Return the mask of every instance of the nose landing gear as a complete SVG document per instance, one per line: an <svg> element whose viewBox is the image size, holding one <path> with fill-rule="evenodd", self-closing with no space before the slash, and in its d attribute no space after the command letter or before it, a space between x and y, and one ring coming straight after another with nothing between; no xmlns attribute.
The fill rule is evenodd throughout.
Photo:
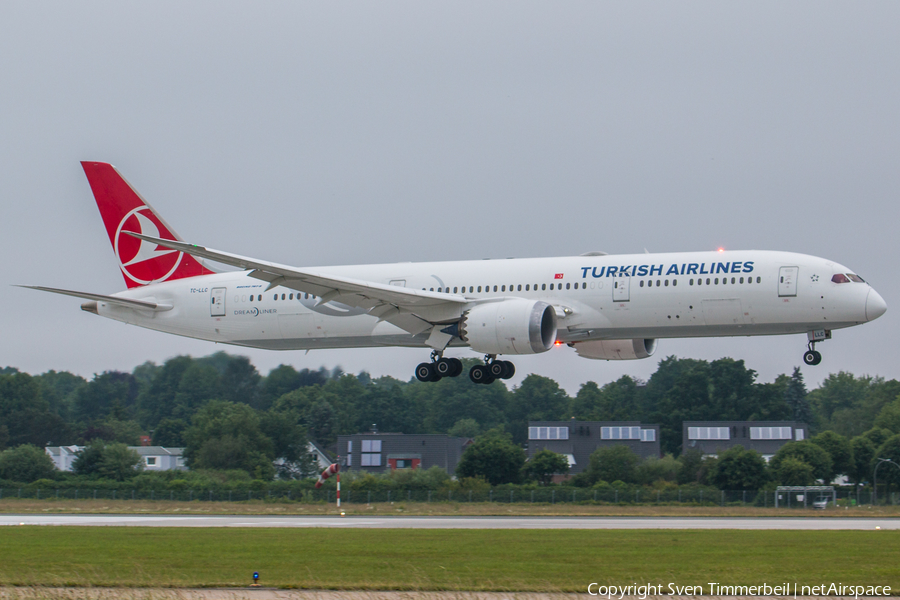
<svg viewBox="0 0 900 600"><path fill-rule="evenodd" d="M461 374L463 370L463 365L460 359L456 358L444 358L440 352L433 351L431 357L431 362L424 362L419 364L416 368L415 375L418 380L424 382L435 382L444 377L455 377Z"/></svg>
<svg viewBox="0 0 900 600"><path fill-rule="evenodd" d="M813 366L820 364L822 357L821 353L815 350L815 342L810 341L808 345L808 350L804 353L803 358L805 364Z"/></svg>
<svg viewBox="0 0 900 600"><path fill-rule="evenodd" d="M486 355L484 359L485 365L476 365L471 368L469 374L470 379L473 383L482 384L490 384L496 379L510 379L515 373L515 367L512 362L503 360L497 360L495 355Z"/></svg>

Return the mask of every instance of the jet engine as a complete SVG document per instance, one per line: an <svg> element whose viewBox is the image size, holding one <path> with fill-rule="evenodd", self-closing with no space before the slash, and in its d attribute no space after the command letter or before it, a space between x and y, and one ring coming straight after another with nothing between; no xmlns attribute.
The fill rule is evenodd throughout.
<svg viewBox="0 0 900 600"><path fill-rule="evenodd" d="M557 320L555 308L545 302L517 298L502 301L480 304L465 312L459 324L459 333L462 340L468 343L473 350L487 354L534 354L547 351L554 345L557 333Z"/></svg>
<svg viewBox="0 0 900 600"><path fill-rule="evenodd" d="M627 339L623 340L594 340L569 344L574 347L578 355L589 359L608 360L627 360L648 358L656 351L657 339Z"/></svg>

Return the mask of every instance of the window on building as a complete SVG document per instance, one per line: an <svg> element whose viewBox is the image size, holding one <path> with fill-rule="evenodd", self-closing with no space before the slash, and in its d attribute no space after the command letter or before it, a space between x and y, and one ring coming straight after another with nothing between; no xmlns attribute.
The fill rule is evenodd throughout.
<svg viewBox="0 0 900 600"><path fill-rule="evenodd" d="M361 445L361 452L381 452L382 448L382 444L381 440L362 440Z"/></svg>
<svg viewBox="0 0 900 600"><path fill-rule="evenodd" d="M692 440L726 440L730 439L730 431L729 427L689 427L688 437Z"/></svg>
<svg viewBox="0 0 900 600"><path fill-rule="evenodd" d="M157 464L157 457L148 456L146 457L145 458L145 462L147 466L156 466Z"/></svg>
<svg viewBox="0 0 900 600"><path fill-rule="evenodd" d="M641 442L655 442L656 438L656 431L653 429L641 429Z"/></svg>
<svg viewBox="0 0 900 600"><path fill-rule="evenodd" d="M794 437L795 441L799 441L804 440L805 434L804 430L799 428L798 428L794 430Z"/></svg>
<svg viewBox="0 0 900 600"><path fill-rule="evenodd" d="M601 427L601 439L616 440L622 439L626 440L630 439L639 440L641 439L641 428L636 426L628 426L624 427Z"/></svg>
<svg viewBox="0 0 900 600"><path fill-rule="evenodd" d="M792 439L792 427L750 427L750 439L755 440L788 440Z"/></svg>
<svg viewBox="0 0 900 600"><path fill-rule="evenodd" d="M362 453L361 456L361 466L377 467L381 466L381 453Z"/></svg>
<svg viewBox="0 0 900 600"><path fill-rule="evenodd" d="M569 431L568 427L529 427L529 440L565 440L569 439Z"/></svg>

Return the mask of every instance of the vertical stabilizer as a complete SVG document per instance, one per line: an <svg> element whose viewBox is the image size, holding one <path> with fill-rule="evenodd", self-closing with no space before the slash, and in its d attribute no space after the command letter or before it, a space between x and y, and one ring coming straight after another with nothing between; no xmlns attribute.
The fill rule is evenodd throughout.
<svg viewBox="0 0 900 600"><path fill-rule="evenodd" d="M181 239L144 200L113 166L106 163L82 161L82 165L90 185L127 287L132 288L162 281L192 277L214 273L192 256L129 236L122 232L129 231L159 238L180 241Z"/></svg>

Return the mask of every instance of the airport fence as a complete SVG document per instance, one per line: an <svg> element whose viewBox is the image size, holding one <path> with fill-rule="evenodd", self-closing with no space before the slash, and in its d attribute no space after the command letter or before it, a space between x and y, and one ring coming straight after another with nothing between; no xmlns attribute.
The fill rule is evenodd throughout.
<svg viewBox="0 0 900 600"><path fill-rule="evenodd" d="M650 488L632 489L599 489L559 486L519 489L510 486L486 489L445 489L365 490L343 489L342 504L361 504L407 502L428 503L446 502L455 503L486 503L579 504L735 506L775 507L777 493L779 506L785 508L811 508L814 502L832 494L742 490L726 491L704 488L687 488L656 490ZM285 489L265 490L212 488L202 489L137 489L119 485L111 487L81 487L55 488L44 486L27 486L15 488L0 488L0 500L12 498L42 500L125 500L184 502L262 502L333 503L336 499L335 489ZM900 501L900 493L879 490L877 498L870 489L836 489L838 506L873 505L897 505Z"/></svg>

